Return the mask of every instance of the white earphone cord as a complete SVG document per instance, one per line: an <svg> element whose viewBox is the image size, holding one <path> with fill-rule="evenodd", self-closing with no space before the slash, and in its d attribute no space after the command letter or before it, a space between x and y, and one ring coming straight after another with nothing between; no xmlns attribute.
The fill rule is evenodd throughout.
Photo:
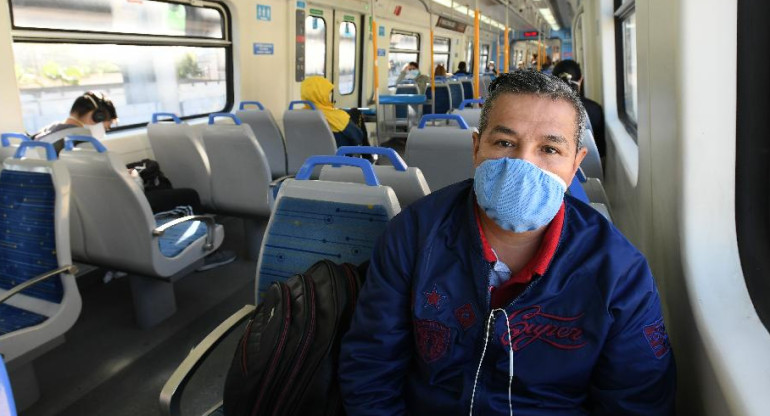
<svg viewBox="0 0 770 416"><path fill-rule="evenodd" d="M510 324L508 320L508 316L505 310L500 308L496 308L491 311L487 320L485 332L485 340L480 361L476 372L472 392L469 415L472 416L476 389L480 372L484 359L488 343L490 329L493 323L493 319L496 312L502 312L506 320L506 327L508 335L509 345L509 369L508 392L509 415L513 416L512 403L512 384L514 373L513 348L512 344L513 342L511 335Z"/></svg>

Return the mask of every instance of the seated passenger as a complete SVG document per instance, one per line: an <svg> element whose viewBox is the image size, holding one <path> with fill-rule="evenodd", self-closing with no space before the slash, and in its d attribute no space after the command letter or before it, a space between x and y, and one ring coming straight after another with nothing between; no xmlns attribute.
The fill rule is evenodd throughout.
<svg viewBox="0 0 770 416"><path fill-rule="evenodd" d="M467 66L466 62L462 61L460 62L459 62L457 70L454 73L454 75L470 75L470 74L467 70Z"/></svg>
<svg viewBox="0 0 770 416"><path fill-rule="evenodd" d="M78 129L71 134L82 135L89 135L101 141L105 138L106 133L118 119L115 107L111 100L101 93L88 91L76 99L71 108L69 116L63 121L50 124L31 136L33 140L53 143L58 154L64 147L64 137L62 130Z"/></svg>
<svg viewBox="0 0 770 416"><path fill-rule="evenodd" d="M570 60L565 60L558 63L553 70L553 75L558 77L571 86L579 95L588 115L594 137L600 156L604 157L606 153L606 148L604 119L602 106L596 102L583 96L582 91L582 82L583 78L580 66L576 61Z"/></svg>
<svg viewBox="0 0 770 416"><path fill-rule="evenodd" d="M331 100L331 95L333 91L333 84L321 76L311 76L306 78L301 84L301 98L314 104L317 109L323 113L334 135L338 147L343 146L357 146L362 145L367 142L362 129L355 125L355 120L351 119L350 114L343 110L335 108Z"/></svg>
<svg viewBox="0 0 770 416"><path fill-rule="evenodd" d="M435 77L445 77L447 76L447 72L443 64L438 64L436 67L434 74Z"/></svg>
<svg viewBox="0 0 770 416"><path fill-rule="evenodd" d="M564 193L586 153L579 140L586 123L581 102L573 90L555 78L532 70L499 75L491 84L478 131L473 134L475 177L440 190L405 208L389 225L376 245L349 331L342 341L339 375L346 411L350 416L411 414L474 415L625 415L664 416L674 414L675 364L664 324L656 285L644 256L595 210Z"/></svg>
<svg viewBox="0 0 770 416"><path fill-rule="evenodd" d="M424 94L426 90L426 87L430 80L429 76L420 73L418 64L415 62L409 62L402 70L396 80L396 84L398 84L405 80L413 80L415 84L418 88L420 94Z"/></svg>

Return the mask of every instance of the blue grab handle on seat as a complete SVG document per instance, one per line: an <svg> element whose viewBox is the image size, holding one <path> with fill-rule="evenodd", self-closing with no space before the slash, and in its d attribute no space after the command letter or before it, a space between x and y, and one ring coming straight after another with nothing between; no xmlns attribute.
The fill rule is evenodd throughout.
<svg viewBox="0 0 770 416"><path fill-rule="evenodd" d="M568 189L569 189L570 195L587 204L591 203L590 202L587 195L584 190L577 176L575 176L572 181Z"/></svg>
<svg viewBox="0 0 770 416"><path fill-rule="evenodd" d="M45 148L46 152L46 157L48 161L53 161L57 160L57 155L52 143L35 141L25 141L20 144L14 156L15 159L19 159L23 158L26 154L27 148L32 147L41 147Z"/></svg>
<svg viewBox="0 0 770 416"><path fill-rule="evenodd" d="M242 101L239 106L239 110L244 110L247 105L255 105L258 107L260 111L264 111L264 106L258 101Z"/></svg>
<svg viewBox="0 0 770 416"><path fill-rule="evenodd" d="M308 180L314 167L318 165L343 165L361 167L366 184L370 186L377 186L380 184L370 162L364 159L344 156L339 156L320 155L309 157L298 171L295 177L296 180Z"/></svg>
<svg viewBox="0 0 770 416"><path fill-rule="evenodd" d="M0 140L2 147L6 147L10 146L10 143L9 138L17 138L22 140L22 142L28 141L32 140L26 135L21 133L2 133L0 136Z"/></svg>
<svg viewBox="0 0 770 416"><path fill-rule="evenodd" d="M423 94L398 94L394 95L381 95L379 98L379 104L422 104L426 102L426 96Z"/></svg>
<svg viewBox="0 0 770 416"><path fill-rule="evenodd" d="M107 151L103 144L95 138L90 136L80 135L74 135L70 136L66 136L64 139L64 149L67 151L72 151L74 147L74 141L82 141L91 143L95 149L99 153L103 153Z"/></svg>
<svg viewBox="0 0 770 416"><path fill-rule="evenodd" d="M418 126L419 129L423 129L428 121L433 120L453 120L457 121L461 129L466 130L470 128L463 118L458 114L427 114L422 116Z"/></svg>
<svg viewBox="0 0 770 416"><path fill-rule="evenodd" d="M167 117L172 119L175 123L176 124L181 124L181 121L179 117L173 113L165 112L159 112L157 113L153 113L152 118L152 124L157 124L160 117Z"/></svg>
<svg viewBox="0 0 770 416"><path fill-rule="evenodd" d="M219 117L228 118L232 119L235 125L241 125L242 121L236 115L229 113L211 113L209 116L208 120L208 124L211 125L215 124L215 118Z"/></svg>
<svg viewBox="0 0 770 416"><path fill-rule="evenodd" d="M293 110L294 105L299 104L303 104L310 107L312 110L316 110L316 108L314 104L310 101L304 100L294 100L296 101L291 101L288 108L289 110Z"/></svg>
<svg viewBox="0 0 770 416"><path fill-rule="evenodd" d="M481 98L479 99L463 99L460 104L459 109L462 109L466 107L466 105L478 103L476 104L483 104L485 99Z"/></svg>
<svg viewBox="0 0 770 416"><path fill-rule="evenodd" d="M395 150L391 148L370 146L342 146L337 149L336 156L343 156L351 154L376 154L388 157L394 167L398 171L407 171L407 166L405 162Z"/></svg>

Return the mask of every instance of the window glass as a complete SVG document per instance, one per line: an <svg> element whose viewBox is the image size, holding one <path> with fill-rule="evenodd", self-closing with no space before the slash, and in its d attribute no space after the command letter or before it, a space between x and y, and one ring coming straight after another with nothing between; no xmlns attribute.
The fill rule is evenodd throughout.
<svg viewBox="0 0 770 416"><path fill-rule="evenodd" d="M486 71L489 60L489 52L490 48L489 45L485 45L483 44L481 45L480 54L480 59L481 65L480 69L482 73Z"/></svg>
<svg viewBox="0 0 770 416"><path fill-rule="evenodd" d="M633 124L637 124L637 105L638 101L637 78L636 30L635 12L627 16L622 22L623 56L624 101L625 107L625 113Z"/></svg>
<svg viewBox="0 0 770 416"><path fill-rule="evenodd" d="M339 71L338 90L341 95L346 95L350 94L354 91L356 62L356 25L351 22L341 22L339 29L339 37L340 41L339 50Z"/></svg>
<svg viewBox="0 0 770 416"><path fill-rule="evenodd" d="M451 72L452 70L449 66L450 44L450 39L442 37L435 37L433 49L434 53L434 66L443 65L447 72Z"/></svg>
<svg viewBox="0 0 770 416"><path fill-rule="evenodd" d="M325 21L322 17L312 16L307 16L305 20L305 76L318 75L326 77L326 25Z"/></svg>
<svg viewBox="0 0 770 416"><path fill-rule="evenodd" d="M115 104L121 125L142 124L148 121L153 112L172 112L181 116L190 116L220 111L226 106L227 84L225 52L222 48L167 46L23 43L17 42L13 46L25 128L29 132L34 132L51 123L63 120L77 97L90 90L104 92Z"/></svg>
<svg viewBox="0 0 770 416"><path fill-rule="evenodd" d="M74 100L87 91L103 92L115 103L121 128L145 125L154 112L173 112L183 117L203 116L209 113L229 110L233 96L231 43L229 39L227 13L218 2L198 1L195 6L156 1L80 0L43 1L39 0L11 0L11 13L15 29L12 33L15 71L23 110L23 123L28 133L35 133L50 123L62 121L68 114Z"/></svg>
<svg viewBox="0 0 770 416"><path fill-rule="evenodd" d="M222 39L224 35L222 13L216 9L149 0L139 1L113 0L61 0L51 1L29 0L11 0L13 25L17 28L32 28L154 35L215 38Z"/></svg>
<svg viewBox="0 0 770 416"><path fill-rule="evenodd" d="M391 31L389 56L388 79L388 86L394 86L400 73L409 62L415 62L419 63L419 47L420 41L419 34L408 32L403 32L395 30Z"/></svg>

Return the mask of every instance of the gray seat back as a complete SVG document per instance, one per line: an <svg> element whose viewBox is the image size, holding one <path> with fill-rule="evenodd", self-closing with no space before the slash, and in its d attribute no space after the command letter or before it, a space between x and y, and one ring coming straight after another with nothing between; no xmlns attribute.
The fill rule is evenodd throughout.
<svg viewBox="0 0 770 416"><path fill-rule="evenodd" d="M174 257L166 257L161 253L159 239L152 234L156 221L142 189L131 177L120 159L104 149L94 149L88 145L61 152L61 162L69 170L72 180L73 217L78 219L72 223L73 234L82 234L82 241L73 246L73 257L86 263L146 276L169 277L185 269L208 253L203 248L205 238L201 237ZM219 225L215 233L215 247L222 243L223 234Z"/></svg>
<svg viewBox="0 0 770 416"><path fill-rule="evenodd" d="M474 128L478 128L481 112L481 108L474 108L473 105L476 104L482 104L484 99L464 99L461 103L458 108L452 111L452 114L457 114L461 116L466 122L469 126Z"/></svg>
<svg viewBox="0 0 770 416"><path fill-rule="evenodd" d="M13 157L16 153L19 147L20 143L31 140L27 135L18 133L4 133L0 135L0 162L9 157ZM38 152L39 148L31 148L26 150L27 157L38 159L42 159L43 155Z"/></svg>
<svg viewBox="0 0 770 416"><path fill-rule="evenodd" d="M344 146L338 149L337 155L342 156L352 154L378 154L385 155L390 161L391 165L376 165L372 167L381 184L392 188L398 199L399 205L403 208L430 193L430 189L420 169L413 167L408 167L398 154L392 148L377 148L362 146ZM322 168L319 179L324 181L349 182L365 184L366 180L362 170L356 167L327 165Z"/></svg>
<svg viewBox="0 0 770 416"><path fill-rule="evenodd" d="M34 277L71 264L69 233L70 199L70 178L67 171L56 158L55 152L51 143L29 142L23 145L22 153L26 154L27 147L42 147L46 156L45 160L26 157L22 159L8 158L2 162L0 173L0 229L5 230L4 243L0 248L0 295ZM40 347L60 337L74 324L81 310L81 298L73 274L64 273L31 286L0 304L0 352L9 363L26 356L32 358Z"/></svg>
<svg viewBox="0 0 770 416"><path fill-rule="evenodd" d="M450 126L431 127L426 125L426 116L424 116L419 125L410 130L406 146L405 154L408 165L421 169L431 190L435 191L448 185L473 177L474 171L472 156L473 152L472 131L462 119L457 114L448 114L444 115L433 115L433 118L462 121L460 127Z"/></svg>
<svg viewBox="0 0 770 416"><path fill-rule="evenodd" d="M272 177L266 156L248 124L242 124L239 118L230 114L212 114L209 118L209 124L202 129L203 142L210 162L212 200L216 212L230 215L256 217L260 216L269 217L272 199L269 189ZM235 124L214 124L215 117L226 115L233 118Z"/></svg>
<svg viewBox="0 0 770 416"><path fill-rule="evenodd" d="M603 171L600 156L591 130L585 129L582 139L583 144L587 149L587 154L581 164L581 167L588 178L597 178L601 181L603 181Z"/></svg>
<svg viewBox="0 0 770 416"><path fill-rule="evenodd" d="M297 179L288 179L282 184L276 200L275 209L270 218L264 237L257 267L258 295L265 292L272 282L284 280L297 273L302 272L315 262L325 258L338 262L347 262L358 264L369 259L376 239L381 235L390 219L401 211L393 189L370 181L375 176L366 160L334 156L334 161L350 160L362 169L367 169L367 184L335 182L320 180L307 180L317 161L332 159L324 157L311 157L297 174Z"/></svg>
<svg viewBox="0 0 770 416"><path fill-rule="evenodd" d="M314 105L311 109L294 109L294 105L302 105L313 106L309 101L292 101L288 110L285 111L283 120L288 161L288 175L295 175L307 158L314 155L334 155L337 148L334 136L322 112L314 109Z"/></svg>
<svg viewBox="0 0 770 416"><path fill-rule="evenodd" d="M211 172L208 158L201 137L191 126L181 122L177 116L169 113L156 113L147 127L147 132L149 140L155 159L159 164L161 169L175 188L190 188L197 191L203 207L213 208L211 194ZM159 121L161 117L169 117L173 119L173 123Z"/></svg>
<svg viewBox="0 0 770 416"><path fill-rule="evenodd" d="M264 109L261 103L254 101L245 101L240 103L240 110L236 112L236 116L246 124L250 126L269 163L272 177L277 178L287 175L287 157L285 141L270 111ZM246 105L253 105L257 107L256 109L246 109Z"/></svg>

